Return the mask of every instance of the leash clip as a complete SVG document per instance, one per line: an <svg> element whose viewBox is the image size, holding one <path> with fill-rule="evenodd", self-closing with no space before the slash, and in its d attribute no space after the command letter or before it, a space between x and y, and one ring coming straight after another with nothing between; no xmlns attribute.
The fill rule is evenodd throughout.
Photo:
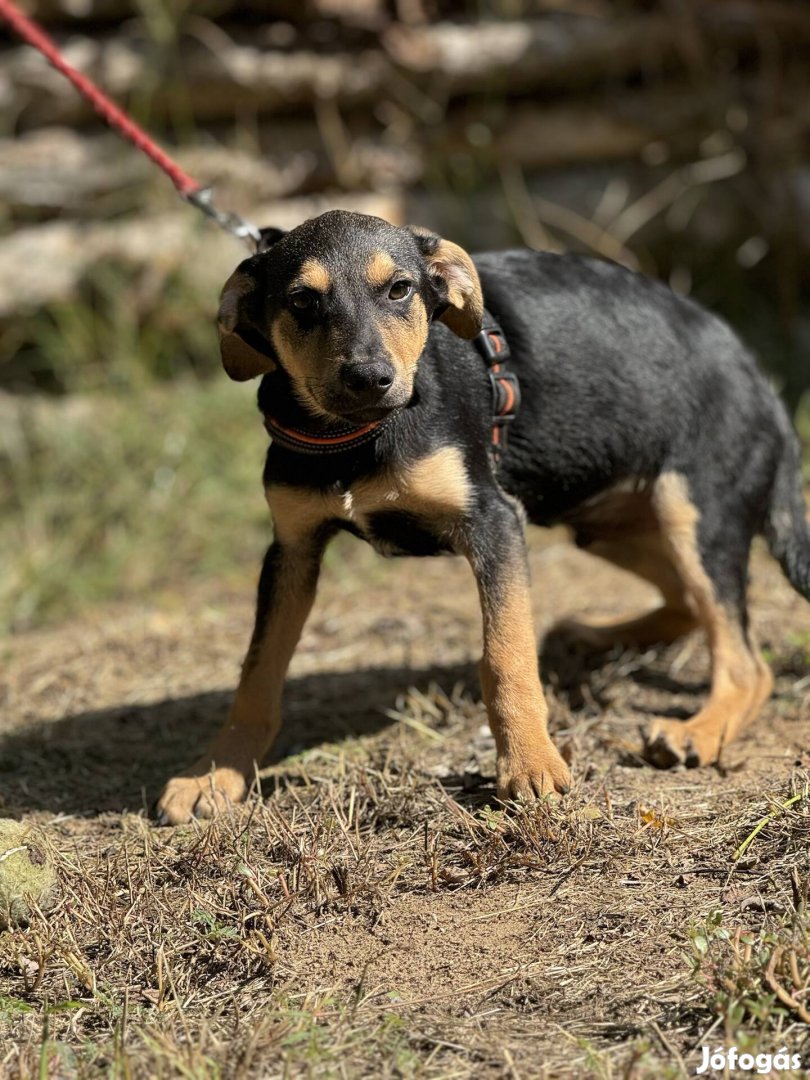
<svg viewBox="0 0 810 1080"><path fill-rule="evenodd" d="M185 194L185 198L188 202L214 221L221 228L243 241L255 252L258 248L261 237L259 228L253 224L235 213L221 211L213 203L213 188L210 186L198 188Z"/></svg>

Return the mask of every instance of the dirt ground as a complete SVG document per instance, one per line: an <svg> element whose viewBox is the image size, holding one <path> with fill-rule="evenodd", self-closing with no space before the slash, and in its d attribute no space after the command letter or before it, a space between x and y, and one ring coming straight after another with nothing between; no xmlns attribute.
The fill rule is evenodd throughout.
<svg viewBox="0 0 810 1080"><path fill-rule="evenodd" d="M777 675L776 691L757 727L728 749L718 769L658 772L642 761L640 730L655 715L689 716L706 690L707 654L700 636L642 654L615 651L597 663L552 647L544 661L555 738L571 761L576 785L565 801L500 811L493 798L494 750L480 702L475 663L481 641L475 589L467 567L454 559L380 563L372 556L336 553L324 574L319 599L291 669L282 741L261 776L263 796L209 825L159 830L147 821L149 807L169 773L187 764L224 715L251 627L250 567L243 596L223 596L214 585L156 608L107 609L76 623L0 643L0 813L39 822L53 840L63 891L55 912L0 936L0 1075L241 1076L677 1076L693 1074L702 1046L736 1039L769 1049L810 1050L801 1006L810 984L800 949L787 1005L738 941L773 942L803 914L808 869L807 780L810 775L810 617L768 557L758 551L750 585L754 626ZM531 554L538 631L570 612L623 613L653 602L648 586L573 549L561 534L535 532ZM801 796L759 834L736 863L731 856L765 814L794 792Z"/></svg>

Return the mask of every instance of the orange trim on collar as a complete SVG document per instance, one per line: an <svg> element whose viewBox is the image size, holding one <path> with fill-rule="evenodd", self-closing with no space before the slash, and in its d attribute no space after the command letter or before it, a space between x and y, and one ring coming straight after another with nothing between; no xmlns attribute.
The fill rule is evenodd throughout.
<svg viewBox="0 0 810 1080"><path fill-rule="evenodd" d="M355 428L332 435L316 435L283 425L267 413L264 413L264 425L274 444L287 449L307 454L326 454L335 453L365 445L376 438L387 426L392 417L388 416Z"/></svg>
<svg viewBox="0 0 810 1080"><path fill-rule="evenodd" d="M265 413L265 420L270 429L274 429L293 441L315 446L337 446L350 442L367 434L379 427L382 421L373 421L363 426L335 436L316 436L307 434L297 430L285 427Z"/></svg>

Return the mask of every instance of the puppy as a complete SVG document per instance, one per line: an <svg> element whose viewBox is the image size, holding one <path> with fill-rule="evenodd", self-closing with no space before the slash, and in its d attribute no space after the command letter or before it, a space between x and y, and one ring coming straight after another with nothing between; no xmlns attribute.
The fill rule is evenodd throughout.
<svg viewBox="0 0 810 1080"><path fill-rule="evenodd" d="M351 532L385 555L461 554L469 561L480 592L484 638L481 686L497 748L497 795L504 800L568 791L570 772L549 737L536 656L523 523L567 523L581 547L653 583L661 593L660 605L629 620L565 624L595 648L673 641L699 627L706 632L712 660L712 686L705 706L689 722L659 719L648 729L648 754L658 764L707 764L756 717L772 690L772 677L747 628L746 581L751 539L762 532L796 590L810 599L810 534L801 490L799 444L783 408L742 343L722 321L655 281L594 258L519 250L471 257L457 245L421 229L399 228L373 217L335 210L285 233L267 229L260 253L244 261L224 286L219 314L222 363L237 381L263 375L258 402L272 439L263 477L275 533L261 572L255 627L227 723L192 768L168 782L156 806L163 824L210 816L224 803L240 801L280 726L284 675L313 602L324 548L339 530Z"/></svg>

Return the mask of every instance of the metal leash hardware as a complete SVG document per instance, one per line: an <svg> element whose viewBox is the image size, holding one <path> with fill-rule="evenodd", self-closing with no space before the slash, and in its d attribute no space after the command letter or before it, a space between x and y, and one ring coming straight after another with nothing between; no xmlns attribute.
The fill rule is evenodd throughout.
<svg viewBox="0 0 810 1080"><path fill-rule="evenodd" d="M238 239L246 242L256 252L261 238L260 229L251 222L232 212L221 211L213 203L213 190L211 186L202 186L183 195L185 200L215 222L219 227L233 235Z"/></svg>
<svg viewBox="0 0 810 1080"><path fill-rule="evenodd" d="M218 210L212 203L212 188L201 185L181 168L139 125L94 84L92 80L74 67L66 60L54 40L32 19L21 11L12 0L0 0L0 15L27 44L38 50L57 71L70 81L79 93L88 101L107 124L146 155L169 177L182 198L201 211L223 229L258 251L260 232L258 228L238 215Z"/></svg>

